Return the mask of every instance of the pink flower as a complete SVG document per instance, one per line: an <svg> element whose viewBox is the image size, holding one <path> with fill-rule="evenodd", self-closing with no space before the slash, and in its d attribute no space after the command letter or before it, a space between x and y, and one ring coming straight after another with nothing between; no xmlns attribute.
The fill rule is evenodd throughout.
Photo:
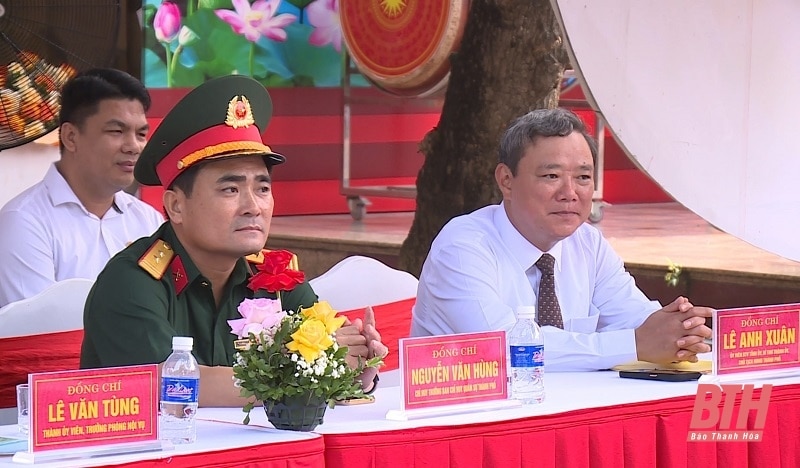
<svg viewBox="0 0 800 468"><path fill-rule="evenodd" d="M287 34L284 28L296 20L295 15L287 14L275 15L280 4L280 0L256 0L251 6L247 0L232 0L235 12L224 9L215 10L216 15L231 26L234 32L244 35L246 39L255 43L262 35L270 39L283 42L287 39Z"/></svg>
<svg viewBox="0 0 800 468"><path fill-rule="evenodd" d="M261 299L245 299L239 304L238 309L243 318L241 319L228 320L228 323L231 328L231 333L236 335L240 338L247 338L251 332L257 335L264 331L271 335L286 315L281 309L280 301L276 299L259 298Z"/></svg>
<svg viewBox="0 0 800 468"><path fill-rule="evenodd" d="M309 44L316 46L322 46L331 43L337 52L341 52L342 42L342 29L339 14L339 4L338 0L316 0L307 7L307 15L309 23L315 27L309 38Z"/></svg>
<svg viewBox="0 0 800 468"><path fill-rule="evenodd" d="M155 35L158 41L162 43L170 43L177 37L181 27L181 15L178 5L172 2L166 1L160 5L155 14L153 24Z"/></svg>

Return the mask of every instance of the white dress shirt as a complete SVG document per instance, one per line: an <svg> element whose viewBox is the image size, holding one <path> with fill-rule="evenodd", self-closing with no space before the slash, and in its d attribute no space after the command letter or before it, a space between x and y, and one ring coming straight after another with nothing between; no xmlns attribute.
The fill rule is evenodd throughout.
<svg viewBox="0 0 800 468"><path fill-rule="evenodd" d="M470 214L457 217L446 224L434 241L422 270L411 328L411 336L422 336L510 329L516 321L514 310L520 305L533 305L541 274L534 264L543 253L524 238L509 221L504 208L502 204L484 207ZM653 312L661 308L659 302L649 300L636 286L632 277L625 271L623 262L596 228L584 223L569 237L557 243L549 252L555 259L555 287L564 322L564 330L548 326L543 327L545 342L545 367L550 370L590 370L603 369L636 359L634 330Z"/></svg>
<svg viewBox="0 0 800 468"><path fill-rule="evenodd" d="M0 306L35 295L54 283L68 278L86 278L94 280L110 258L136 239L151 235L164 221L162 215L148 204L122 191L115 194L115 204L100 218L86 210L53 163L42 181L29 188L8 202L0 211Z"/></svg>

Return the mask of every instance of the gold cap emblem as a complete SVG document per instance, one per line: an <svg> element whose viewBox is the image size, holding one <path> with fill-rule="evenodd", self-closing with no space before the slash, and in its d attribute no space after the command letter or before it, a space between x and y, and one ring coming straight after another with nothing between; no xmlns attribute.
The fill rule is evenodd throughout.
<svg viewBox="0 0 800 468"><path fill-rule="evenodd" d="M243 96L235 96L229 101L225 124L235 129L242 127L247 127L255 123L252 113L251 105L247 98Z"/></svg>

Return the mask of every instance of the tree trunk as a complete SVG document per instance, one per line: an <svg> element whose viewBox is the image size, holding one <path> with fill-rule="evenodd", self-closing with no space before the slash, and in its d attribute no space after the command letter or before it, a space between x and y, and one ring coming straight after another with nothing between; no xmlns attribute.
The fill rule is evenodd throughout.
<svg viewBox="0 0 800 468"><path fill-rule="evenodd" d="M568 61L560 27L548 0L472 0L464 35L458 52L451 57L451 73L439 125L428 133L419 146L426 159L417 177L417 207L410 233L402 245L399 266L418 277L433 240L445 223L456 216L499 201L499 194L494 179L494 169L497 163L497 151L502 133L513 119L535 108L552 108L557 106L564 66Z"/></svg>

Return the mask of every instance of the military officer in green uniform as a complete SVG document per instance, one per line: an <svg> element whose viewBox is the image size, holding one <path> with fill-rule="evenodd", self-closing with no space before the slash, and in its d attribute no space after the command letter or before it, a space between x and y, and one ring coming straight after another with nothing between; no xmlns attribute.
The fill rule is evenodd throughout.
<svg viewBox="0 0 800 468"><path fill-rule="evenodd" d="M272 102L264 86L245 76L228 76L206 82L186 95L166 116L145 147L135 167L135 177L140 184L164 186L163 204L168 220L151 237L139 239L110 260L88 296L84 316L84 338L81 354L81 368L103 367L163 362L170 354L172 336L194 336L194 353L201 367L201 406L237 406L243 404L231 380L235 337L226 320L240 318L237 307L244 298L276 296L266 292L247 289L247 282L267 240L273 208L270 175L273 167L286 160L263 143L261 135L272 114ZM374 316L368 315L364 322L343 327L336 335L340 343L348 347L352 362L387 352L374 326ZM304 283L280 295L285 311L312 306L318 298L309 285ZM375 370L371 369L362 378L366 391L374 387Z"/></svg>

